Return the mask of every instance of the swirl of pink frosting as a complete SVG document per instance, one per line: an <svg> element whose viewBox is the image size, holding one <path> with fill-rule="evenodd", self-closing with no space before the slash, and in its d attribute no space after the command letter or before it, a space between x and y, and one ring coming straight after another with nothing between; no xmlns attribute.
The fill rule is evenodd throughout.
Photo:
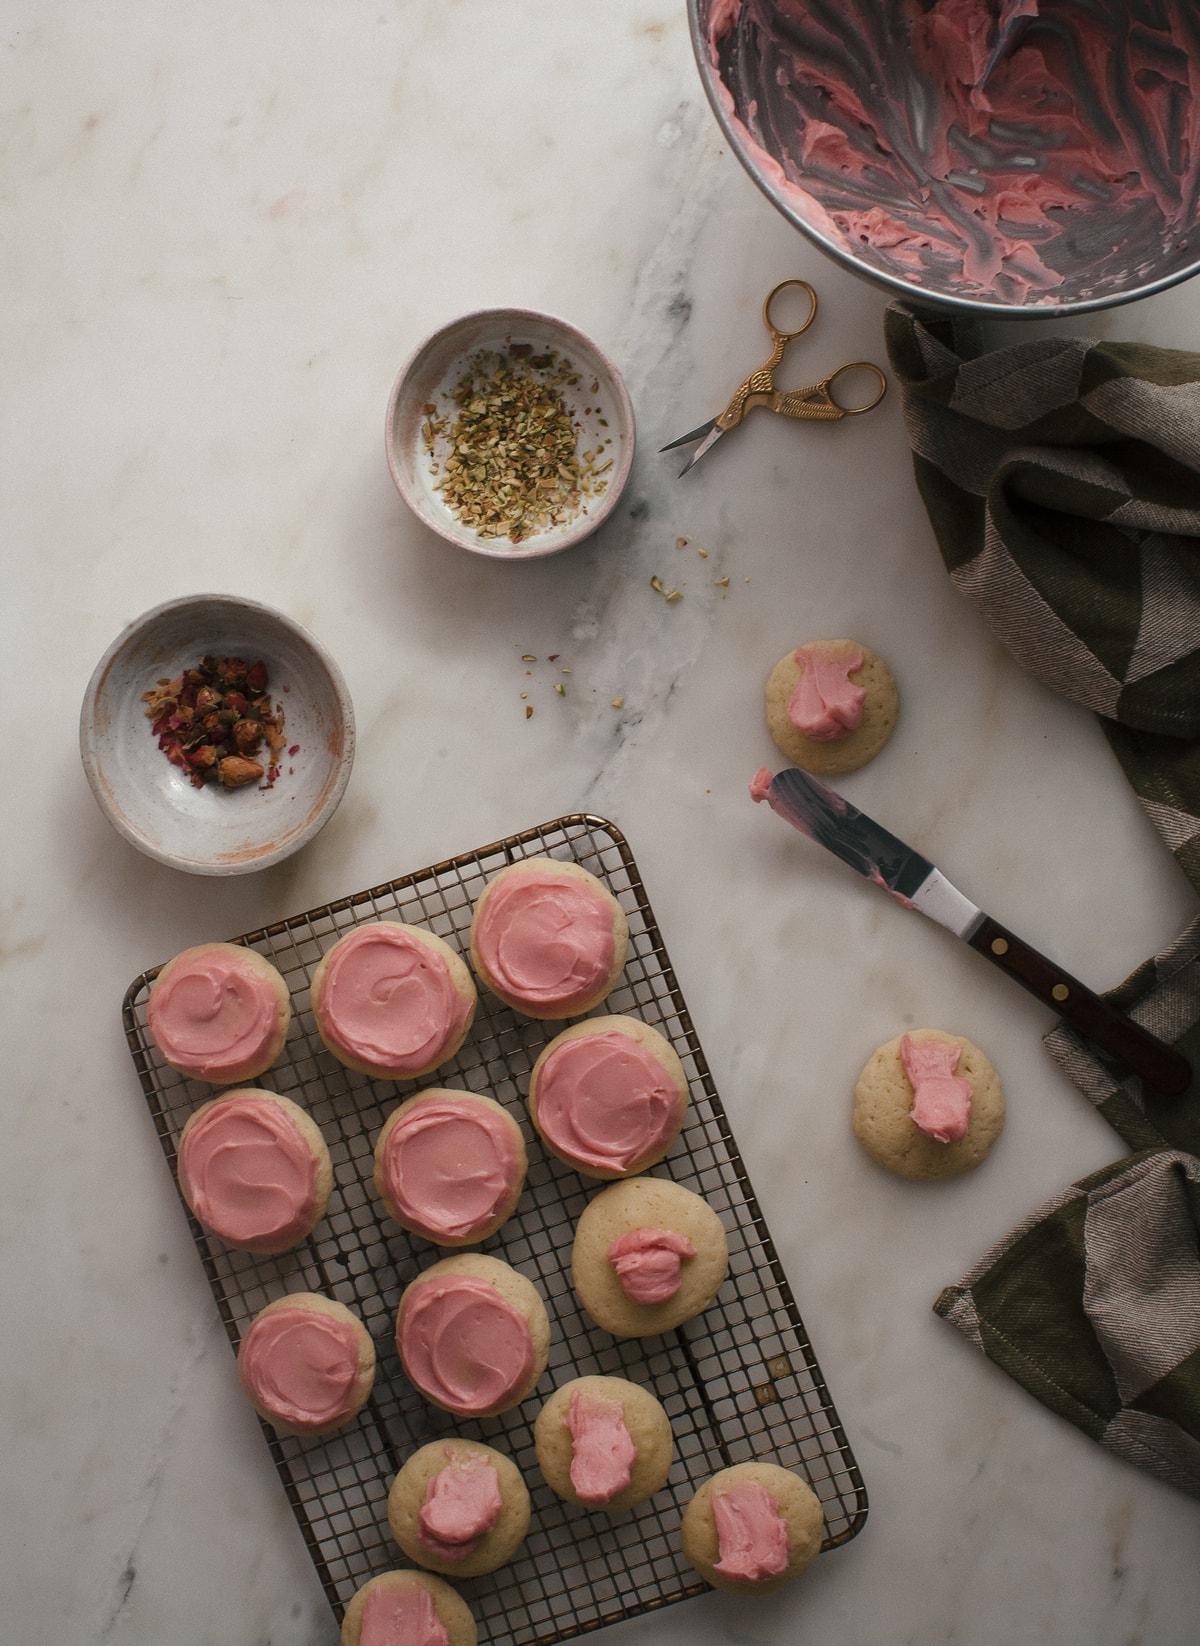
<svg viewBox="0 0 1200 1646"><path fill-rule="evenodd" d="M566 1422L573 1442L570 1476L572 1487L581 1500L587 1503L605 1504L629 1486L637 1451L625 1422L622 1402L599 1398L582 1389L575 1389L570 1400Z"/></svg>
<svg viewBox="0 0 1200 1646"><path fill-rule="evenodd" d="M909 1116L918 1128L936 1141L946 1144L961 1141L968 1131L973 1091L970 1082L954 1074L962 1051L956 1043L932 1040L914 1041L905 1033L901 1043L902 1062L915 1096Z"/></svg>
<svg viewBox="0 0 1200 1646"><path fill-rule="evenodd" d="M449 1646L448 1631L437 1614L429 1590L414 1584L403 1588L379 1585L368 1595L362 1615L358 1646Z"/></svg>
<svg viewBox="0 0 1200 1646"><path fill-rule="evenodd" d="M298 1430L314 1430L336 1421L352 1408L358 1372L359 1338L351 1321L299 1307L272 1310L255 1319L240 1347L239 1370L244 1385L256 1403L273 1417Z"/></svg>
<svg viewBox="0 0 1200 1646"><path fill-rule="evenodd" d="M179 1157L180 1176L189 1203L200 1224L233 1247L244 1247L302 1239L311 1226L317 1203L318 1161L287 1111L268 1097L238 1093L216 1101L197 1115L183 1139Z"/></svg>
<svg viewBox="0 0 1200 1646"><path fill-rule="evenodd" d="M332 949L320 987L319 1014L324 1033L336 1049L361 1062L386 1068L398 1077L419 1072L439 1062L465 1030L472 1004L457 990L443 956L401 925L378 923L357 927Z"/></svg>
<svg viewBox="0 0 1200 1646"><path fill-rule="evenodd" d="M511 1193L521 1169L517 1137L506 1116L485 1103L446 1092L419 1102L388 1131L381 1157L382 1187L406 1226L434 1242L466 1240L489 1225Z"/></svg>
<svg viewBox="0 0 1200 1646"><path fill-rule="evenodd" d="M770 1495L758 1481L741 1480L713 1491L712 1506L718 1535L719 1557L713 1569L730 1578L753 1583L781 1575L787 1568L790 1548L786 1522L780 1516Z"/></svg>
<svg viewBox="0 0 1200 1646"><path fill-rule="evenodd" d="M414 1282L400 1310L396 1343L406 1371L418 1388L436 1403L462 1416L483 1415L503 1406L528 1382L536 1361L529 1328L523 1316L487 1281L469 1276Z"/></svg>
<svg viewBox="0 0 1200 1646"><path fill-rule="evenodd" d="M486 893L474 934L475 948L483 968L505 993L532 1006L547 1006L559 1010L590 1000L610 976L616 954L612 908L600 890L572 877L531 871L496 880Z"/></svg>
<svg viewBox="0 0 1200 1646"><path fill-rule="evenodd" d="M215 1083L246 1078L248 1069L267 1058L279 1029L280 999L270 979L242 954L229 947L199 949L176 958L152 989L147 1006L148 1028L167 1062Z"/></svg>
<svg viewBox="0 0 1200 1646"><path fill-rule="evenodd" d="M826 742L839 740L858 729L861 724L866 693L864 688L852 684L848 676L864 664L861 650L842 657L833 657L816 647L799 647L794 655L802 671L788 706L788 717L794 727L803 735L815 741Z"/></svg>
<svg viewBox="0 0 1200 1646"><path fill-rule="evenodd" d="M681 1260L697 1256L697 1249L689 1238L671 1230L645 1227L629 1230L609 1247L607 1257L615 1270L625 1295L634 1303L652 1305L668 1301L677 1294L681 1281Z"/></svg>
<svg viewBox="0 0 1200 1646"><path fill-rule="evenodd" d="M622 1171L664 1148L680 1124L681 1096L655 1055L629 1036L612 1029L561 1042L546 1058L539 1072L536 1091L538 1128L551 1146L575 1163L596 1169Z"/></svg>
<svg viewBox="0 0 1200 1646"><path fill-rule="evenodd" d="M418 1517L417 1539L427 1550L445 1560L455 1561L467 1558L496 1523L503 1506L497 1470L483 1458L473 1456L456 1458L450 1448L445 1449L450 1462L429 1481Z"/></svg>

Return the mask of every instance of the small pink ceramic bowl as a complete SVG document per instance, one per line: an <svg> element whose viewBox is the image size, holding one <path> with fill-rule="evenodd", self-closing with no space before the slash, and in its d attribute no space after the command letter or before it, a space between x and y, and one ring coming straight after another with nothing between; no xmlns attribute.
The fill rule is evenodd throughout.
<svg viewBox="0 0 1200 1646"><path fill-rule="evenodd" d="M635 446L634 410L617 368L595 343L565 320L515 307L470 312L442 327L421 343L398 374L388 404L385 429L386 456L394 485L413 513L446 541L479 554L502 560L528 560L557 553L587 538L613 513L629 477ZM457 518L435 486L451 448L450 430L459 411L452 395L470 361L482 351L505 353L515 345L536 357L552 353L573 367L579 383L558 389L577 431L576 454L601 451L610 464L601 493L583 497L568 520L541 528L515 544L508 537L486 537ZM443 424L430 451L425 432L431 422Z"/></svg>

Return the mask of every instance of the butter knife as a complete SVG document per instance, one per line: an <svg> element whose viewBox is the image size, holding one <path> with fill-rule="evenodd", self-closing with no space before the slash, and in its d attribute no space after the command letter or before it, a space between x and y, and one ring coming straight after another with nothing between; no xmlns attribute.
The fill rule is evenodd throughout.
<svg viewBox="0 0 1200 1646"><path fill-rule="evenodd" d="M773 776L763 768L750 785L754 800L765 800L778 815L902 903L944 926L1061 1016L1072 1028L1109 1054L1163 1097L1178 1097L1189 1087L1193 1075L1188 1060L1079 982L972 903L933 864L835 792L801 770L789 768Z"/></svg>

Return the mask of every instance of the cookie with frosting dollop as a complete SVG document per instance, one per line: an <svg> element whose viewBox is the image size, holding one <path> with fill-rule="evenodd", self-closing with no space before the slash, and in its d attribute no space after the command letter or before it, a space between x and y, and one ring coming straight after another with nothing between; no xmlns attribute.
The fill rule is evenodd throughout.
<svg viewBox="0 0 1200 1646"><path fill-rule="evenodd" d="M998 1074L986 1055L969 1040L933 1028L896 1036L877 1049L862 1070L854 1090L853 1130L871 1159L892 1172L914 1181L953 1177L980 1166L1002 1131L1005 1119L1005 1099Z"/></svg>
<svg viewBox="0 0 1200 1646"><path fill-rule="evenodd" d="M854 771L875 757L886 745L897 725L900 698L892 672L880 656L851 639L814 640L790 651L774 666L766 682L765 703L768 729L777 747L792 764L816 775L837 775Z"/></svg>

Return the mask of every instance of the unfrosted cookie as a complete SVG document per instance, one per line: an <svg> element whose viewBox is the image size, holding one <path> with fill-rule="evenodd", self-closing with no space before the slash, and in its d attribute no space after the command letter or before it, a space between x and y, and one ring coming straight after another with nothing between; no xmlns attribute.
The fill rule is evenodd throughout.
<svg viewBox="0 0 1200 1646"><path fill-rule="evenodd" d="M306 1111L286 1097L253 1087L229 1092L200 1106L189 1118L180 1137L177 1168L180 1189L192 1213L205 1229L233 1248L260 1254L278 1254L302 1244L325 1213L333 1181L331 1160L322 1133Z"/></svg>
<svg viewBox="0 0 1200 1646"><path fill-rule="evenodd" d="M514 1212L526 1176L527 1156L519 1125L502 1106L484 1095L434 1087L406 1101L389 1115L375 1147L374 1183L390 1217L402 1227L446 1248L479 1243L497 1230Z"/></svg>
<svg viewBox="0 0 1200 1646"><path fill-rule="evenodd" d="M616 1183L592 1198L577 1224L572 1251L572 1279L582 1306L599 1327L619 1337L648 1336L671 1330L709 1307L728 1272L728 1240L719 1216L703 1198L667 1179L643 1176ZM691 1255L679 1247L681 1241L691 1248Z"/></svg>
<svg viewBox="0 0 1200 1646"><path fill-rule="evenodd" d="M214 1084L234 1084L255 1079L274 1063L282 1051L291 1018L288 986L276 968L257 952L237 944L207 943L184 950L160 970L147 999L147 1025L151 1036L168 1064L186 1076Z"/></svg>
<svg viewBox="0 0 1200 1646"><path fill-rule="evenodd" d="M396 1341L404 1371L429 1402L459 1416L492 1416L515 1407L530 1394L547 1366L550 1334L549 1319L539 1292L524 1275L496 1258L470 1252L443 1259L418 1275L403 1292L397 1314Z"/></svg>
<svg viewBox="0 0 1200 1646"><path fill-rule="evenodd" d="M511 1008L531 1017L554 1020L583 1014L598 1005L613 989L624 966L628 942L628 923L619 902L597 877L573 862L538 856L506 866L488 882L474 909L469 946L476 973L487 987Z"/></svg>
<svg viewBox="0 0 1200 1646"><path fill-rule="evenodd" d="M339 1646L396 1646L397 1642L413 1641L448 1646L477 1646L477 1627L468 1606L449 1584L424 1571L392 1570L370 1579L352 1596L344 1613Z"/></svg>
<svg viewBox="0 0 1200 1646"><path fill-rule="evenodd" d="M859 1077L854 1093L853 1126L856 1135L872 1159L895 1173L913 1180L948 1178L980 1165L1004 1126L1005 1102L998 1075L985 1054L967 1039L926 1028L893 1038L874 1052ZM922 1130L912 1117L918 1092L906 1070L903 1043L907 1037L916 1049L946 1047L952 1075L934 1073L936 1078L969 1083L969 1112L963 1136L954 1138L952 1126L947 1142Z"/></svg>
<svg viewBox="0 0 1200 1646"><path fill-rule="evenodd" d="M638 1019L618 1014L593 1018L562 1031L542 1050L531 1072L528 1096L531 1120L550 1153L585 1176L606 1180L635 1175L664 1158L685 1121L688 1097L687 1076L673 1047L660 1033Z"/></svg>
<svg viewBox="0 0 1200 1646"><path fill-rule="evenodd" d="M813 641L788 653L775 665L766 683L766 719L771 736L783 754L795 765L820 776L852 772L874 758L890 739L899 715L899 698L895 681L886 663L873 652L849 639Z"/></svg>
<svg viewBox="0 0 1200 1646"><path fill-rule="evenodd" d="M392 1536L405 1554L421 1566L450 1577L465 1578L486 1574L509 1562L524 1539L530 1520L530 1497L519 1471L509 1457L483 1444L457 1438L433 1441L412 1454L397 1474L389 1491L387 1513Z"/></svg>
<svg viewBox="0 0 1200 1646"><path fill-rule="evenodd" d="M663 1406L647 1389L619 1377L585 1376L561 1386L544 1404L534 1425L534 1439L539 1466L549 1486L567 1501L588 1508L614 1512L632 1507L654 1495L668 1479L674 1451L670 1421Z"/></svg>
<svg viewBox="0 0 1200 1646"><path fill-rule="evenodd" d="M681 1528L683 1553L706 1582L735 1595L772 1593L798 1577L818 1553L823 1537L823 1518L820 1502L808 1484L792 1471L771 1463L745 1462L718 1472L700 1487L684 1512Z"/></svg>
<svg viewBox="0 0 1200 1646"><path fill-rule="evenodd" d="M376 1357L371 1337L357 1316L340 1302L318 1294L299 1292L278 1299L259 1312L243 1337L238 1352L238 1369L242 1386L255 1409L281 1433L308 1437L328 1434L358 1415L369 1397L374 1379Z"/></svg>
<svg viewBox="0 0 1200 1646"><path fill-rule="evenodd" d="M420 1078L451 1059L463 1044L474 1017L478 996L466 965L449 945L429 930L397 922L379 921L358 926L337 941L323 956L312 977L309 995L321 1040L342 1063L363 1074L396 1080Z"/></svg>

